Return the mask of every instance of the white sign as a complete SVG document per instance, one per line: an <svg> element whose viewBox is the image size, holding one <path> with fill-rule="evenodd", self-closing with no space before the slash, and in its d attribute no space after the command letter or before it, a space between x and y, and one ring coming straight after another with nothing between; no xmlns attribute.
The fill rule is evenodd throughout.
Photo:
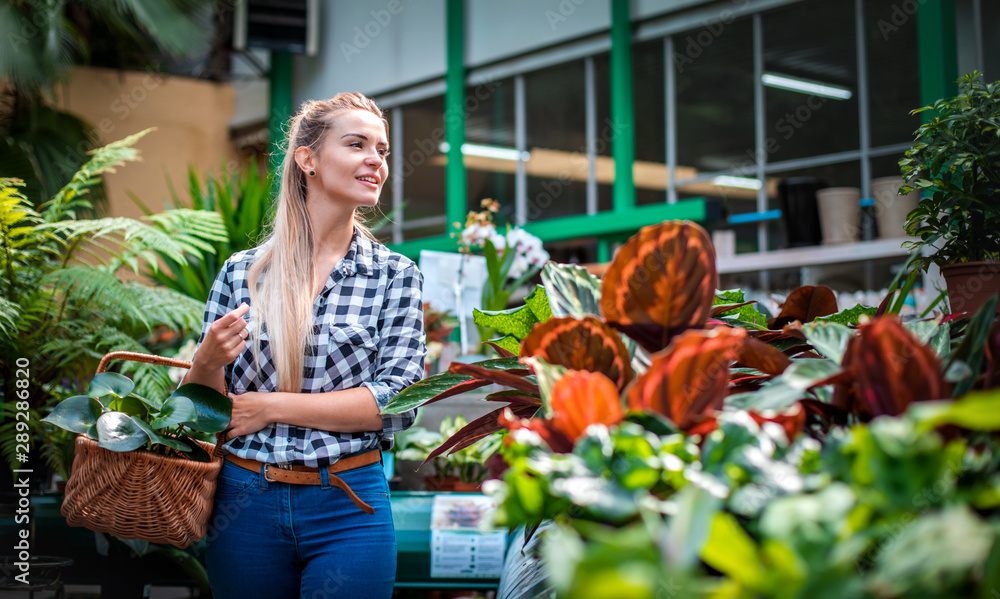
<svg viewBox="0 0 1000 599"><path fill-rule="evenodd" d="M473 309L481 307L482 290L487 277L486 261L484 257L458 253L421 250L420 255L419 267L424 277L423 301L429 302L432 308L442 311L449 311L460 319L461 354L467 354L471 344L479 340L473 319Z"/></svg>
<svg viewBox="0 0 1000 599"><path fill-rule="evenodd" d="M481 495L439 495L435 496L432 508L431 537L431 578L499 578L502 571L507 534L506 529L485 528L487 522L492 521L497 505L488 497Z"/></svg>

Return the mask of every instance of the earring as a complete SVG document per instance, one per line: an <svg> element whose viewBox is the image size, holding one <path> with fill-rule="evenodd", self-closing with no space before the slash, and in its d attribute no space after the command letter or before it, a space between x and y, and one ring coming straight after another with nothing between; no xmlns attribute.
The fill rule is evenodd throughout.
<svg viewBox="0 0 1000 599"><path fill-rule="evenodd" d="M315 172L314 170L310 170L308 174L310 175L308 176L315 176Z"/></svg>

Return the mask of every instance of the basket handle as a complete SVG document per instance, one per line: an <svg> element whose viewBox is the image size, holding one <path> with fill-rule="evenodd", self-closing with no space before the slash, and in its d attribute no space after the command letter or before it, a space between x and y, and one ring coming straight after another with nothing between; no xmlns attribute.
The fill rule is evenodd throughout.
<svg viewBox="0 0 1000 599"><path fill-rule="evenodd" d="M95 373L104 373L111 360L120 359L158 365L177 367L190 369L193 362L162 357L154 355L127 351L117 351L106 354L100 362Z"/></svg>
<svg viewBox="0 0 1000 599"><path fill-rule="evenodd" d="M136 352L124 351L115 351L107 354L102 358L95 373L99 374L106 371L108 365L112 360L119 359L159 365L190 369L192 366L192 362ZM223 456L222 447L227 439L229 429L217 435L217 441L213 453L213 458L217 458Z"/></svg>

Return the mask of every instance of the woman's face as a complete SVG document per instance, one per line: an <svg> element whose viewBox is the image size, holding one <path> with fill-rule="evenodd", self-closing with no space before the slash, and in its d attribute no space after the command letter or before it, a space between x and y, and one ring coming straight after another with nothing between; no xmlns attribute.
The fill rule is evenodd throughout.
<svg viewBox="0 0 1000 599"><path fill-rule="evenodd" d="M374 114L364 110L345 110L334 115L333 123L314 159L315 176L310 178L310 187L344 208L370 207L376 205L383 185L388 174L387 156L389 148L384 123Z"/></svg>

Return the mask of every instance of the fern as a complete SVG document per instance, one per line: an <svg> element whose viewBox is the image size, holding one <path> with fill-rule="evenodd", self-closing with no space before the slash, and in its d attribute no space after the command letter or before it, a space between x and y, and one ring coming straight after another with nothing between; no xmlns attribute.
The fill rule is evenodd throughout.
<svg viewBox="0 0 1000 599"><path fill-rule="evenodd" d="M31 387L28 401L38 423L56 400L85 389L101 357L109 351L122 350L150 353L149 340L156 331L173 330L183 336L196 334L200 330L203 304L170 290L121 280L114 275L123 266L139 272L145 268L156 272L161 255L180 263L199 262L214 252L215 244L227 237L219 214L184 209L138 219L120 218L84 219L78 217L90 210L89 193L103 175L140 156L133 146L148 130L100 148L63 189L36 210L25 200L20 180L0 179L0 392L13 388L17 358L29 358L33 379L39 383ZM115 367L134 376L141 396L164 397L173 385L165 367L126 362ZM40 424L32 429L35 444L53 467L68 477L66 454L59 433ZM0 454L14 468L13 431L6 420L0 428Z"/></svg>

